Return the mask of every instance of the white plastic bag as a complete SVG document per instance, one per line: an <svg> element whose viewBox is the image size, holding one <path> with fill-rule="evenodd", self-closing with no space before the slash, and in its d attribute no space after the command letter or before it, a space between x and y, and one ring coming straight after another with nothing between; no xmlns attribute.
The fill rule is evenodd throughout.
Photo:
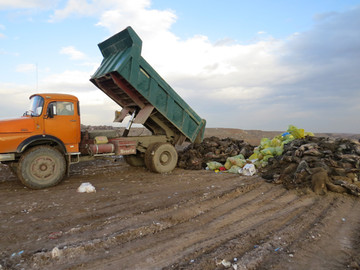
<svg viewBox="0 0 360 270"><path fill-rule="evenodd" d="M246 164L243 168L239 169L239 173L240 173L247 176L251 176L255 174L256 173L256 169L254 164L248 164L250 163Z"/></svg>
<svg viewBox="0 0 360 270"><path fill-rule="evenodd" d="M77 192L82 193L89 193L96 192L96 190L94 186L90 183L88 182L84 182L86 183L83 183L78 187Z"/></svg>

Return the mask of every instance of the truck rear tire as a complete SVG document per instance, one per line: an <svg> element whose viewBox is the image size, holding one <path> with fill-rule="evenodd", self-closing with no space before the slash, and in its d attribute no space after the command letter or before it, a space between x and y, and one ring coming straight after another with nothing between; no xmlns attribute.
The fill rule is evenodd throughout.
<svg viewBox="0 0 360 270"><path fill-rule="evenodd" d="M38 146L31 149L24 154L20 159L18 166L18 176L22 183L26 186L33 189L40 189L50 187L56 185L64 178L66 171L66 162L64 156L57 150L49 146Z"/></svg>
<svg viewBox="0 0 360 270"><path fill-rule="evenodd" d="M174 146L169 143L155 143L149 147L145 154L145 162L149 170L159 173L164 173L172 171L177 165L178 155L176 150Z"/></svg>
<svg viewBox="0 0 360 270"><path fill-rule="evenodd" d="M125 162L131 166L136 167L144 167L145 165L144 158L139 154L135 154L137 155L123 155Z"/></svg>

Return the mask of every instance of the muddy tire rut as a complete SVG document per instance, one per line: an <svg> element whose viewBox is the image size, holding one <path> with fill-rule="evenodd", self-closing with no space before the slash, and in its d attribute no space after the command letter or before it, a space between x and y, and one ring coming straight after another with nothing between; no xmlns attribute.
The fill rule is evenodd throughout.
<svg viewBox="0 0 360 270"><path fill-rule="evenodd" d="M168 174L155 174L141 168L132 168L123 161L100 160L73 166L72 175L58 186L44 190L30 190L21 186L6 167L1 167L0 185L1 207L0 231L1 235L0 269L226 269L341 269L355 267L359 263L360 231L360 209L359 200L349 195L330 193L322 197L306 189L296 190L287 190L281 185L270 184L256 176L248 177L223 173L216 174L205 170L193 171L177 169ZM90 182L96 187L97 193L81 194L75 191L82 182Z"/></svg>

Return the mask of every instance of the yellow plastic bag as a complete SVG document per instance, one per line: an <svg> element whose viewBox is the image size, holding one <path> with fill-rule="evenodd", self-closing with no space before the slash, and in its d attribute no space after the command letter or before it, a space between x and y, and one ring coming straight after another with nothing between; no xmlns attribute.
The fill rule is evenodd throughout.
<svg viewBox="0 0 360 270"><path fill-rule="evenodd" d="M211 170L217 170L221 167L224 166L220 163L215 161L211 161L211 162L206 163L208 168Z"/></svg>
<svg viewBox="0 0 360 270"><path fill-rule="evenodd" d="M225 168L228 169L235 165L241 167L243 167L246 163L246 161L243 155L242 156L241 154L236 156L227 158L227 160L225 164Z"/></svg>
<svg viewBox="0 0 360 270"><path fill-rule="evenodd" d="M262 138L260 143L260 147L263 149L267 148L271 146L271 140L267 138Z"/></svg>
<svg viewBox="0 0 360 270"><path fill-rule="evenodd" d="M304 138L304 136L305 138L304 129L299 129L296 127L292 125L289 125L288 129L287 131L291 133L294 137L296 139Z"/></svg>

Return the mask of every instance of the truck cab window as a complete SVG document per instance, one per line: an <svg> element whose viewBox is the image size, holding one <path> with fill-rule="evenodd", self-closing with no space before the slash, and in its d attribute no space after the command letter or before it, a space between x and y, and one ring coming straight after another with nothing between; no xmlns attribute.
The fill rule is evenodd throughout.
<svg viewBox="0 0 360 270"><path fill-rule="evenodd" d="M29 115L35 117L37 117L41 115L43 108L44 103L44 99L40 96L32 96L30 100L30 106L29 110L26 111L24 115Z"/></svg>
<svg viewBox="0 0 360 270"><path fill-rule="evenodd" d="M74 115L74 104L71 102L56 102L55 107L56 105L56 115Z"/></svg>

